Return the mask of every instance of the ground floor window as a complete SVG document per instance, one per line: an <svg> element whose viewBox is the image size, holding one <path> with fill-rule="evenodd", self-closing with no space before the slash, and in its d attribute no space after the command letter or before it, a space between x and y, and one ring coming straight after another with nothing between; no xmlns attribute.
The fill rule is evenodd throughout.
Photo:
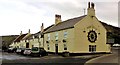
<svg viewBox="0 0 120 65"><path fill-rule="evenodd" d="M64 50L67 50L67 46L68 45L64 44Z"/></svg>
<svg viewBox="0 0 120 65"><path fill-rule="evenodd" d="M89 52L96 52L96 45L89 45Z"/></svg>
<svg viewBox="0 0 120 65"><path fill-rule="evenodd" d="M50 47L48 43L47 45L47 49L50 50Z"/></svg>

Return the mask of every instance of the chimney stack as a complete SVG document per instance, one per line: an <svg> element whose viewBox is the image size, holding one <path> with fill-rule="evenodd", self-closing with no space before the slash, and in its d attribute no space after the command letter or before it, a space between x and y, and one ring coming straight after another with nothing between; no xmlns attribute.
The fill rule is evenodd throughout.
<svg viewBox="0 0 120 65"><path fill-rule="evenodd" d="M88 10L87 15L91 16L95 16L95 9L94 8L95 6L93 2L89 3L91 2L88 2Z"/></svg>
<svg viewBox="0 0 120 65"><path fill-rule="evenodd" d="M56 14L55 17L55 25L61 22L61 15Z"/></svg>
<svg viewBox="0 0 120 65"><path fill-rule="evenodd" d="M22 31L21 30L20 35L22 35Z"/></svg>
<svg viewBox="0 0 120 65"><path fill-rule="evenodd" d="M30 32L30 28L28 32L29 34Z"/></svg>
<svg viewBox="0 0 120 65"><path fill-rule="evenodd" d="M42 22L41 31L42 33L44 30L44 24Z"/></svg>

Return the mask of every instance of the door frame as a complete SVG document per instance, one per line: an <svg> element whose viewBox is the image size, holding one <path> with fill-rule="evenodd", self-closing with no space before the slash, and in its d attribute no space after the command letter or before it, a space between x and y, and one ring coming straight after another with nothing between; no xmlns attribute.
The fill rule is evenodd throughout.
<svg viewBox="0 0 120 65"><path fill-rule="evenodd" d="M58 44L55 44L55 54L58 54Z"/></svg>

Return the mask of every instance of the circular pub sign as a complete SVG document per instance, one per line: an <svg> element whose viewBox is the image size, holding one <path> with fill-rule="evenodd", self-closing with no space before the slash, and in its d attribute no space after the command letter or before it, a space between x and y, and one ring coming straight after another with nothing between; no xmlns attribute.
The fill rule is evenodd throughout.
<svg viewBox="0 0 120 65"><path fill-rule="evenodd" d="M96 32L92 30L93 31L89 31L88 34L88 40L93 43L94 42L97 40L97 33Z"/></svg>

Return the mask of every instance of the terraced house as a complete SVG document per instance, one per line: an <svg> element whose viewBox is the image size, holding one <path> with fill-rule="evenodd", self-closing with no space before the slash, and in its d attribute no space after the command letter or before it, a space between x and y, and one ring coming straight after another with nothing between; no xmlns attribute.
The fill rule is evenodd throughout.
<svg viewBox="0 0 120 65"><path fill-rule="evenodd" d="M34 34L32 34L27 37L26 37L22 40L25 42L20 44L25 46L23 47L25 48L30 48L31 49L33 47L43 47L43 37L42 33L44 29L43 23L42 22L41 30L38 32Z"/></svg>
<svg viewBox="0 0 120 65"><path fill-rule="evenodd" d="M55 22L54 26L49 29L45 31L44 32L44 46L45 50L49 51L47 52L57 53L55 54L62 53L68 54L71 53L109 53L111 52L111 48L110 44L106 44L109 43L107 42L112 43L114 42L110 42L108 41L109 37L108 39L108 33L110 33L112 29L113 28L115 27L108 25L107 24L100 21L96 16L94 7L95 7L94 3L90 3L89 1L87 11L87 15L82 15L84 16L77 17L63 21L61 19L61 15L55 15ZM119 27L118 29L120 30Z"/></svg>
<svg viewBox="0 0 120 65"><path fill-rule="evenodd" d="M29 36L30 34L31 36L30 32L30 28L29 31L29 32L25 34L22 34L22 30L19 36L12 42L14 43L10 43L12 44L8 46L15 48L20 48L24 46L20 44L22 43L20 42L24 42L22 41Z"/></svg>
<svg viewBox="0 0 120 65"><path fill-rule="evenodd" d="M27 48L31 49L33 47L43 47L43 31L46 30L51 27L52 26L50 26L45 29L44 30L44 26L42 22L41 30L38 32L34 34L31 34L30 32L30 28L28 32L29 33L23 34L22 35L22 30L19 36L15 39L11 45L9 45L10 47L17 48Z"/></svg>

